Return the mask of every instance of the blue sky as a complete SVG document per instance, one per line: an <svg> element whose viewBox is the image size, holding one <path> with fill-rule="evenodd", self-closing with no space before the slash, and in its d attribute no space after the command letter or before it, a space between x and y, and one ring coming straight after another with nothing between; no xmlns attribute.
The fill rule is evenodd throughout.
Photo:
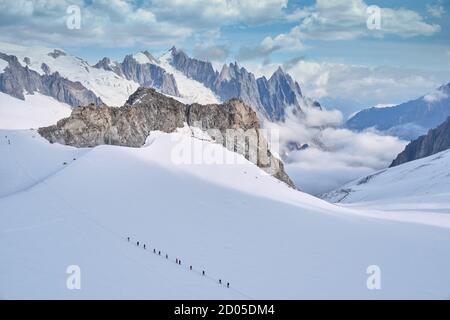
<svg viewBox="0 0 450 320"><path fill-rule="evenodd" d="M450 80L450 0L310 0L304 1L290 0L74 0L0 0L0 37L2 41L62 48L93 63L105 56L121 61L126 54L147 49L156 56L174 45L182 48L195 57L212 61L218 66L224 62L236 61L258 74L268 74L281 64L315 97L345 100L352 92L346 92L347 96L338 96L341 90L336 82L346 80L351 74L358 73L368 86L371 82L379 86L384 77L394 83L405 81L405 86L396 90L398 95L387 96L385 102L379 99L361 100L355 104L395 103L432 88L440 83ZM70 29L65 25L70 16L66 11L73 4L80 9L80 29ZM380 28L370 31L366 22L370 15L366 8L374 5L379 8ZM353 93L358 94L361 88L355 87ZM364 77L364 72L369 73L372 78ZM349 79L355 84L359 79Z"/></svg>

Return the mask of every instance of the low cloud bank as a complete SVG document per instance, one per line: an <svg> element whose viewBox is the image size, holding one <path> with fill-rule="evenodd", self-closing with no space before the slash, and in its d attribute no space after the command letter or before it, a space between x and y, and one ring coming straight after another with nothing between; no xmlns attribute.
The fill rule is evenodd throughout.
<svg viewBox="0 0 450 320"><path fill-rule="evenodd" d="M407 142L395 137L382 134L376 131L370 130L356 133L340 127L343 117L339 111L320 111L316 109L306 109L304 119L300 121L290 114L284 124L265 123L266 128L279 130L280 140L280 145L285 146L290 142L294 142L297 147L292 150L285 149L280 150L286 165L286 170L299 188L306 192L317 195L330 191L348 182L388 166L391 162L404 148Z"/></svg>

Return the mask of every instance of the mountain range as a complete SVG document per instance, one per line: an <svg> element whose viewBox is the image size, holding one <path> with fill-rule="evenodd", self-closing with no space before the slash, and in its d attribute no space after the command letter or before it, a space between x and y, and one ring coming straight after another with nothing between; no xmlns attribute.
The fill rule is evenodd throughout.
<svg viewBox="0 0 450 320"><path fill-rule="evenodd" d="M450 116L447 120L436 128L429 131L426 135L422 136L411 142L405 147L405 150L400 153L392 162L391 167L397 166L404 163L427 157L445 150L450 149Z"/></svg>
<svg viewBox="0 0 450 320"><path fill-rule="evenodd" d="M37 47L32 49L16 45L1 43L0 48L0 91L23 100L23 91L29 94L39 92L75 107L93 103L97 105L104 104L111 106L121 106L138 87L154 88L162 93L176 98L185 103L220 103L236 97L253 108L262 118L271 121L284 121L288 113L300 116L303 108L311 107L321 109L320 104L304 96L297 82L280 68L268 79L264 77L256 78L254 74L235 62L223 66L220 72L215 70L210 62L200 60L189 57L185 52L174 47L158 58L145 51L125 56L122 62L117 62L105 57L92 66L84 60L70 55L62 50Z"/></svg>
<svg viewBox="0 0 450 320"><path fill-rule="evenodd" d="M353 116L346 122L346 127L352 130L362 131L369 128L373 128L391 135L397 136L406 140L413 140L422 135L427 133L428 130L434 128L444 122L450 114L450 83L449 83L438 88L434 91L417 99L413 100L397 105L389 107L364 109Z"/></svg>

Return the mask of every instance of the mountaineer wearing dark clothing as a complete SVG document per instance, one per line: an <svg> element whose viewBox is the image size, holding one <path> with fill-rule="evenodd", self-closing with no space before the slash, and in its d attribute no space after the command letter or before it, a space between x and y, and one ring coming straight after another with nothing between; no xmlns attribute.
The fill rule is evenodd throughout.
<svg viewBox="0 0 450 320"><path fill-rule="evenodd" d="M137 241L137 246L139 246L139 241Z"/></svg>

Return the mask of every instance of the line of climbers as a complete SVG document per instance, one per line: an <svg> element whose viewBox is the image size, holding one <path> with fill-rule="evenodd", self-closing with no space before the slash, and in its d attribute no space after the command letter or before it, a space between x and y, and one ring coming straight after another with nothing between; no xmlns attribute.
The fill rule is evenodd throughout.
<svg viewBox="0 0 450 320"><path fill-rule="evenodd" d="M177 258L176 258L175 262L177 265L181 265L181 260ZM189 268L190 271L192 271L194 266L190 265ZM202 270L202 276L206 276L206 274L204 270ZM222 281L223 280L219 279L218 282L221 286L222 285ZM140 242L138 241L137 240L136 244L139 248L140 245ZM230 283L228 281L226 287L228 288L230 287ZM127 237L127 241L129 242L131 241L130 237ZM146 244L143 244L143 248L145 251L146 247ZM153 253L156 254L156 249L153 249ZM159 249L158 254L160 256L161 256L161 252ZM169 258L168 254L166 254L165 257L167 259Z"/></svg>

